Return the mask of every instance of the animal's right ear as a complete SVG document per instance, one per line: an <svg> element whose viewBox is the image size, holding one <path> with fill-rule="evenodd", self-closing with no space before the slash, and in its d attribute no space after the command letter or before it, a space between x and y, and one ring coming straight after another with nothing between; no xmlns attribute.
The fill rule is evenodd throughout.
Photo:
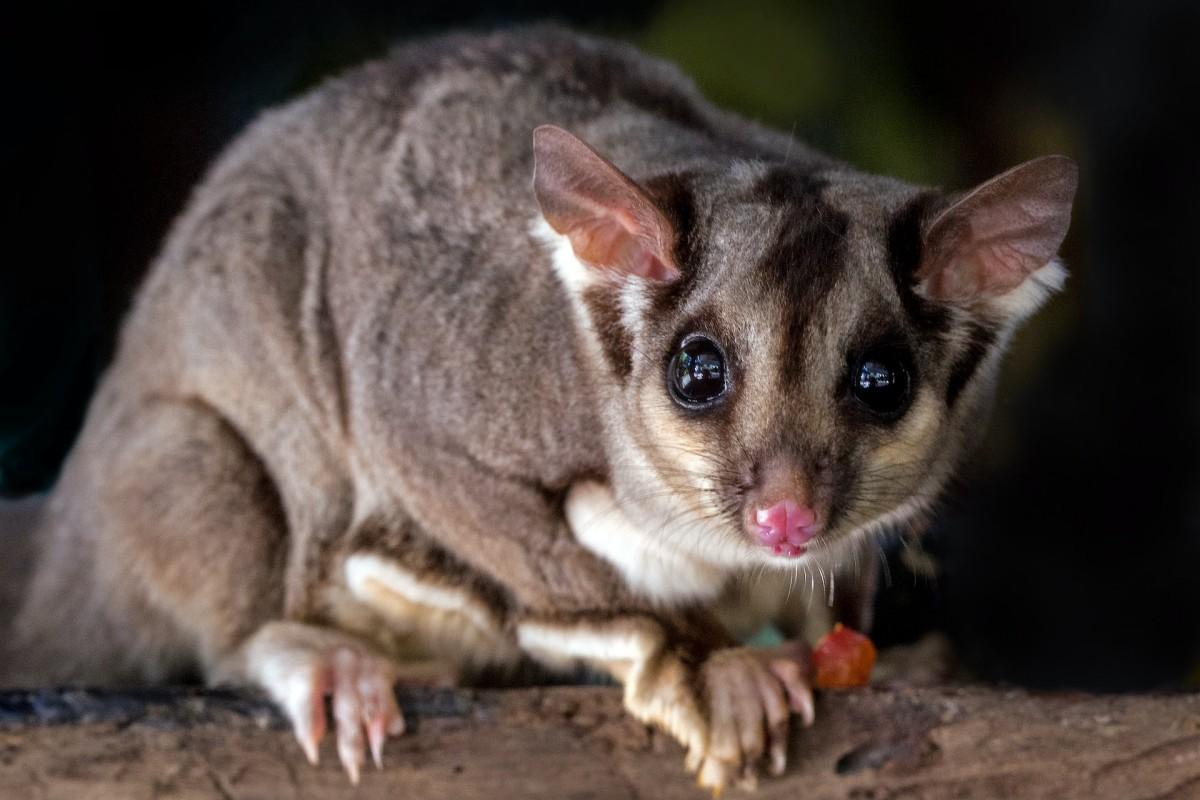
<svg viewBox="0 0 1200 800"><path fill-rule="evenodd" d="M673 258L676 231L648 194L632 180L581 140L563 129L552 125L542 125L533 132L534 164L534 190L545 221L554 231L568 239L576 259L586 266L618 278L633 276L655 281L669 281L679 277L680 271Z"/></svg>
<svg viewBox="0 0 1200 800"><path fill-rule="evenodd" d="M1008 316L1024 317L1033 312L1049 293L1060 286L1066 272L1053 260L1068 230L1079 171L1073 161L1063 156L1045 156L1019 165L978 186L940 214L924 232L921 264L916 274L921 292L931 299L973 309L990 308ZM1039 279L1034 276L1048 266L1052 274Z"/></svg>

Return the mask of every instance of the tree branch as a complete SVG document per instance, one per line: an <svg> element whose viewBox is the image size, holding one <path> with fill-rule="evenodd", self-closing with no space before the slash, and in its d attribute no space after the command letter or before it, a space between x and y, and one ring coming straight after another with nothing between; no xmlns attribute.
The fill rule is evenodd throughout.
<svg viewBox="0 0 1200 800"><path fill-rule="evenodd" d="M93 798L371 798L651 798L657 800L706 797L683 770L681 749L665 736L646 729L623 713L618 689L567 687L505 691L405 690L399 695L412 732L389 743L382 773L369 767L356 791L341 772L327 736L319 769L308 766L280 714L259 698L241 693L164 690L131 692L51 691L0 691L0 797ZM795 734L789 774L780 779L762 779L758 798L1088 798L1200 798L1200 695L1089 696L964 687L932 689L879 688L823 695L818 704L818 724Z"/></svg>

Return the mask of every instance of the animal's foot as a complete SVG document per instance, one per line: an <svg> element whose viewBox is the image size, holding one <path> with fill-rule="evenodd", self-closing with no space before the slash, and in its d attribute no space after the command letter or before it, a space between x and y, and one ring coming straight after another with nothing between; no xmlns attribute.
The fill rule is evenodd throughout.
<svg viewBox="0 0 1200 800"><path fill-rule="evenodd" d="M786 767L790 714L795 711L807 727L814 720L814 706L809 680L809 649L801 643L788 643L772 649L734 648L715 651L696 672L688 672L672 659L644 678L626 698L627 707L639 718L661 726L687 748L686 768L698 774L698 783L717 794L730 785L754 789L761 768L773 775L782 774Z"/></svg>
<svg viewBox="0 0 1200 800"><path fill-rule="evenodd" d="M738 648L717 651L703 665L700 674L708 710L709 735L707 752L690 760L689 766L698 769L699 784L718 792L730 783L752 789L756 784L759 770L764 765L771 775L781 775L786 768L790 712L797 713L806 727L814 721L814 705L809 680L809 656L807 647L797 643L789 643L773 649Z"/></svg>
<svg viewBox="0 0 1200 800"><path fill-rule="evenodd" d="M404 732L404 720L395 699L394 686L400 674L400 665L376 652L366 643L338 632L292 623L275 623L264 628L248 646L247 657L251 677L281 706L291 721L295 734L309 761L315 765L319 758L319 744L328 726L326 698L331 698L338 756L352 783L357 785L368 747L377 767L382 766L382 752L387 736Z"/></svg>

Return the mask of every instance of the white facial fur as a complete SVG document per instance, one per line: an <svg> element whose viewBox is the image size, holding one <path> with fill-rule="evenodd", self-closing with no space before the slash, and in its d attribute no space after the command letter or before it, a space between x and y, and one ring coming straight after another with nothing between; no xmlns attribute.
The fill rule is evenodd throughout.
<svg viewBox="0 0 1200 800"><path fill-rule="evenodd" d="M1031 274L1017 287L1008 293L990 301L990 305L1014 326L1031 316L1053 294L1061 290L1066 281L1068 274L1061 261L1056 258Z"/></svg>

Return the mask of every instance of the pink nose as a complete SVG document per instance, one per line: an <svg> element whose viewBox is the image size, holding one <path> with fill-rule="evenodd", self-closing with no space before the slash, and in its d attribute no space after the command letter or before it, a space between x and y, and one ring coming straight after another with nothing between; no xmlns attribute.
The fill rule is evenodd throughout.
<svg viewBox="0 0 1200 800"><path fill-rule="evenodd" d="M756 521L759 527L758 534L762 544L773 549L776 554L798 556L804 552L806 543L815 536L814 524L816 520L816 514L810 507L799 505L790 499L784 499L767 508L759 508L756 512Z"/></svg>

